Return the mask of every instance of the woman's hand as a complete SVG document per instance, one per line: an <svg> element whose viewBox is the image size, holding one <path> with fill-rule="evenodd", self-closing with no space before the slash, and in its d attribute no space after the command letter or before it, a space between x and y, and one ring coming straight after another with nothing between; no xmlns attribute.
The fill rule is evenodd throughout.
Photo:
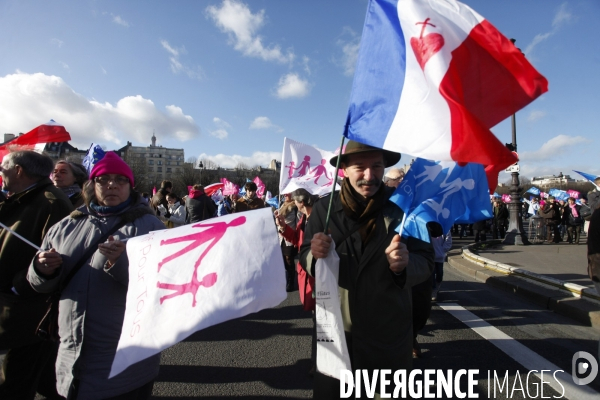
<svg viewBox="0 0 600 400"><path fill-rule="evenodd" d="M110 266L114 265L117 260L126 249L126 244L118 240L115 240L114 236L110 235L107 242L99 244L98 246L100 254L104 255L108 260Z"/></svg>
<svg viewBox="0 0 600 400"><path fill-rule="evenodd" d="M60 254L53 248L52 249L38 253L34 260L34 265L37 270L41 275L46 276L51 276L62 264L62 258Z"/></svg>

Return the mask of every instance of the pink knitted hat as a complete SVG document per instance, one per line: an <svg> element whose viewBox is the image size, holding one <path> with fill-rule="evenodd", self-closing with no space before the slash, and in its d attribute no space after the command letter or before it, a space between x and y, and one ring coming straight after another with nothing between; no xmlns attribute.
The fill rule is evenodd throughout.
<svg viewBox="0 0 600 400"><path fill-rule="evenodd" d="M90 174L90 180L92 180L97 176L108 174L117 174L122 175L128 178L132 187L134 187L133 173L131 169L116 153L111 151L112 152L106 152L105 156L99 161L95 165L92 170Z"/></svg>

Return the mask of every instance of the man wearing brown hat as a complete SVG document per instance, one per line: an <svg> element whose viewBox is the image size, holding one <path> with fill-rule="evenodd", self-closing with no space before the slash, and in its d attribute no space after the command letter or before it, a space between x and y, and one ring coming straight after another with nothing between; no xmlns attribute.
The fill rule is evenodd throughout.
<svg viewBox="0 0 600 400"><path fill-rule="evenodd" d="M305 240L301 247L300 259L303 267L313 275L316 259L326 257L333 241L340 260L340 266L338 282L343 320L352 370L366 369L371 377L374 370L388 369L392 371L412 368L412 326L411 287L429 278L434 266L434 252L431 244L412 238L400 240L400 236L395 232L402 219L403 211L388 200L393 191L381 183L385 168L396 164L400 158L400 154L349 141L339 163L345 177L339 194L335 194L329 224L330 237L323 232L329 198L323 199L315 204L305 232ZM315 377L314 397L318 399L340 398L340 383L336 380L317 373ZM337 162L337 156L329 160L333 166Z"/></svg>

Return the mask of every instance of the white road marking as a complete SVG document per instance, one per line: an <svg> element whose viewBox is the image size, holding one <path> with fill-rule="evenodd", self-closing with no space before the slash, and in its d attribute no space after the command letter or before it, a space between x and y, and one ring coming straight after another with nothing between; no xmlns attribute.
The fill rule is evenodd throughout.
<svg viewBox="0 0 600 400"><path fill-rule="evenodd" d="M545 376L545 382L560 394L563 390L555 380L549 377L553 375L555 371L559 371L555 375L564 388L564 398L574 400L599 400L600 394L588 386L584 385L580 386L574 383L571 375L563 371L558 367L503 332L456 303L437 303L440 307L462 322L482 337L498 348L527 369L531 371L551 370L551 372ZM537 377L541 379L540 373L534 373Z"/></svg>

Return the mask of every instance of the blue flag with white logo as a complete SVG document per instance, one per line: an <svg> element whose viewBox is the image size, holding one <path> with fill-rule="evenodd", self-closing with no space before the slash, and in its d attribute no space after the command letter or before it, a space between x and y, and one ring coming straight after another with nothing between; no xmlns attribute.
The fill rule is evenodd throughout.
<svg viewBox="0 0 600 400"><path fill-rule="evenodd" d="M89 176L95 164L99 161L105 156L105 152L98 144L92 143L87 153L82 162L88 173Z"/></svg>
<svg viewBox="0 0 600 400"><path fill-rule="evenodd" d="M448 232L455 222L468 223L491 218L492 214L487 180L484 168L481 164L470 163L462 167L453 162L439 162L416 158L403 180L390 199L406 212L406 218L402 234L429 242L429 235L426 224L432 221L440 223L444 232Z"/></svg>
<svg viewBox="0 0 600 400"><path fill-rule="evenodd" d="M539 195L541 191L539 191L541 190L535 187L531 187L531 188L527 190L527 192L537 196L538 195Z"/></svg>
<svg viewBox="0 0 600 400"><path fill-rule="evenodd" d="M548 194L555 197L555 199L560 200L567 201L569 197L569 194L565 191L559 189L553 188L548 191Z"/></svg>

